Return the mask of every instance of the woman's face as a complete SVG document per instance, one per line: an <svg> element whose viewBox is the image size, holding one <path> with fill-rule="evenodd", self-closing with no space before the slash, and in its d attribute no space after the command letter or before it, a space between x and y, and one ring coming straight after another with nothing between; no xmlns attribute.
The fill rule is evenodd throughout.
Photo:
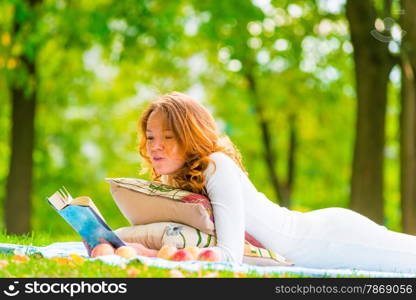
<svg viewBox="0 0 416 300"><path fill-rule="evenodd" d="M146 133L146 142L147 152L150 157L153 167L160 175L172 175L184 165L185 161L184 156L180 148L174 133L171 129L165 127L165 117L163 112L155 111L150 114L147 124Z"/></svg>

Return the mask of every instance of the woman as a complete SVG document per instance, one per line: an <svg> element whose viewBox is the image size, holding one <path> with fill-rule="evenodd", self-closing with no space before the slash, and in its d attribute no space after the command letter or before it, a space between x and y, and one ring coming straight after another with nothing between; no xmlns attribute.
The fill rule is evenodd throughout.
<svg viewBox="0 0 416 300"><path fill-rule="evenodd" d="M246 231L267 248L281 254L299 266L321 268L352 268L379 271L391 271L416 273L416 237L392 231L351 210L340 208L327 208L304 213L290 210L280 206L271 201L252 184L242 163L240 153L230 140L220 135L213 117L203 106L185 94L174 92L162 96L148 106L142 115L139 125L142 138L139 147L140 154L148 164L152 172L153 180L208 196L212 204L216 228L217 246L212 248L218 251L222 261L241 263L243 256L244 232ZM135 245L139 254L152 256L155 252L140 245Z"/></svg>

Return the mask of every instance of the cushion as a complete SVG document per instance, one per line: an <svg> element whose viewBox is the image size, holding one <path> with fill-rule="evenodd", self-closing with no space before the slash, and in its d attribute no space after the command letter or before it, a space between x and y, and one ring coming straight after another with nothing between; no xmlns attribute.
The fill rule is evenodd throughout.
<svg viewBox="0 0 416 300"><path fill-rule="evenodd" d="M245 242L244 249L243 263L262 266L273 266L284 265L286 266L293 265L293 263L275 252L259 247L257 247L251 244L246 240Z"/></svg>
<svg viewBox="0 0 416 300"><path fill-rule="evenodd" d="M133 225L141 225L158 222L174 222L186 224L208 234L214 235L214 220L211 206L208 198L202 195L193 193L168 186L158 182L132 178L106 178L106 181L110 183L110 188L112 196L120 210L129 222Z"/></svg>
<svg viewBox="0 0 416 300"><path fill-rule="evenodd" d="M123 241L134 243L140 243L149 248L154 249L159 249L164 245L174 246L177 248L184 248L187 246L210 247L216 245L216 238L197 229L183 224L171 222L158 222L142 225L137 225L118 228L114 231Z"/></svg>
<svg viewBox="0 0 416 300"><path fill-rule="evenodd" d="M134 178L106 178L106 181L110 183L110 189L112 196L120 210L129 222L133 225L141 225L159 222L174 222L188 225L210 235L215 235L214 217L212 207L208 198L203 195L176 188L157 182ZM245 239L251 244L258 247L264 248L265 247L247 232L245 232Z"/></svg>
<svg viewBox="0 0 416 300"><path fill-rule="evenodd" d="M188 246L197 246L201 248L216 246L216 238L197 229L183 224L171 222L159 222L143 225L137 225L120 228L114 231L121 239L127 242L133 242L140 243L149 248L155 249L159 249L164 245L174 246L177 248L184 248ZM276 253L260 247L256 247L246 240L244 247L243 263L264 266L292 265L292 263Z"/></svg>

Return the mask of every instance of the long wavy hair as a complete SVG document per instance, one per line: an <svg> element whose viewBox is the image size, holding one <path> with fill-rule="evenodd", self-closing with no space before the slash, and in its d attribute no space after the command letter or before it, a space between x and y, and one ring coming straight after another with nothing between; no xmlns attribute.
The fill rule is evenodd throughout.
<svg viewBox="0 0 416 300"><path fill-rule="evenodd" d="M203 174L212 160L207 156L214 152L222 152L226 154L235 161L238 166L248 175L248 173L243 165L241 153L227 135L219 133L217 125L214 119L207 109L188 95L175 91L161 96L147 106L140 117L138 124L139 141L138 150L145 163L142 173L147 173L150 169L153 182L158 181L171 186L208 196L205 187L205 179ZM168 127L174 132L176 139L185 156L185 164L173 175L164 175L158 174L152 165L146 146L147 140L146 135L147 123L151 112L160 111L164 113Z"/></svg>

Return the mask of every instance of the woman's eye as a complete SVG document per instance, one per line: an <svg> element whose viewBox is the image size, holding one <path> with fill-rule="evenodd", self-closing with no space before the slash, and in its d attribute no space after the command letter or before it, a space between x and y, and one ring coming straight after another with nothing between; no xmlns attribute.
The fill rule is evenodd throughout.
<svg viewBox="0 0 416 300"><path fill-rule="evenodd" d="M148 140L153 140L154 138L155 137L149 136L145 138ZM171 136L165 136L166 139L172 139L175 137Z"/></svg>

